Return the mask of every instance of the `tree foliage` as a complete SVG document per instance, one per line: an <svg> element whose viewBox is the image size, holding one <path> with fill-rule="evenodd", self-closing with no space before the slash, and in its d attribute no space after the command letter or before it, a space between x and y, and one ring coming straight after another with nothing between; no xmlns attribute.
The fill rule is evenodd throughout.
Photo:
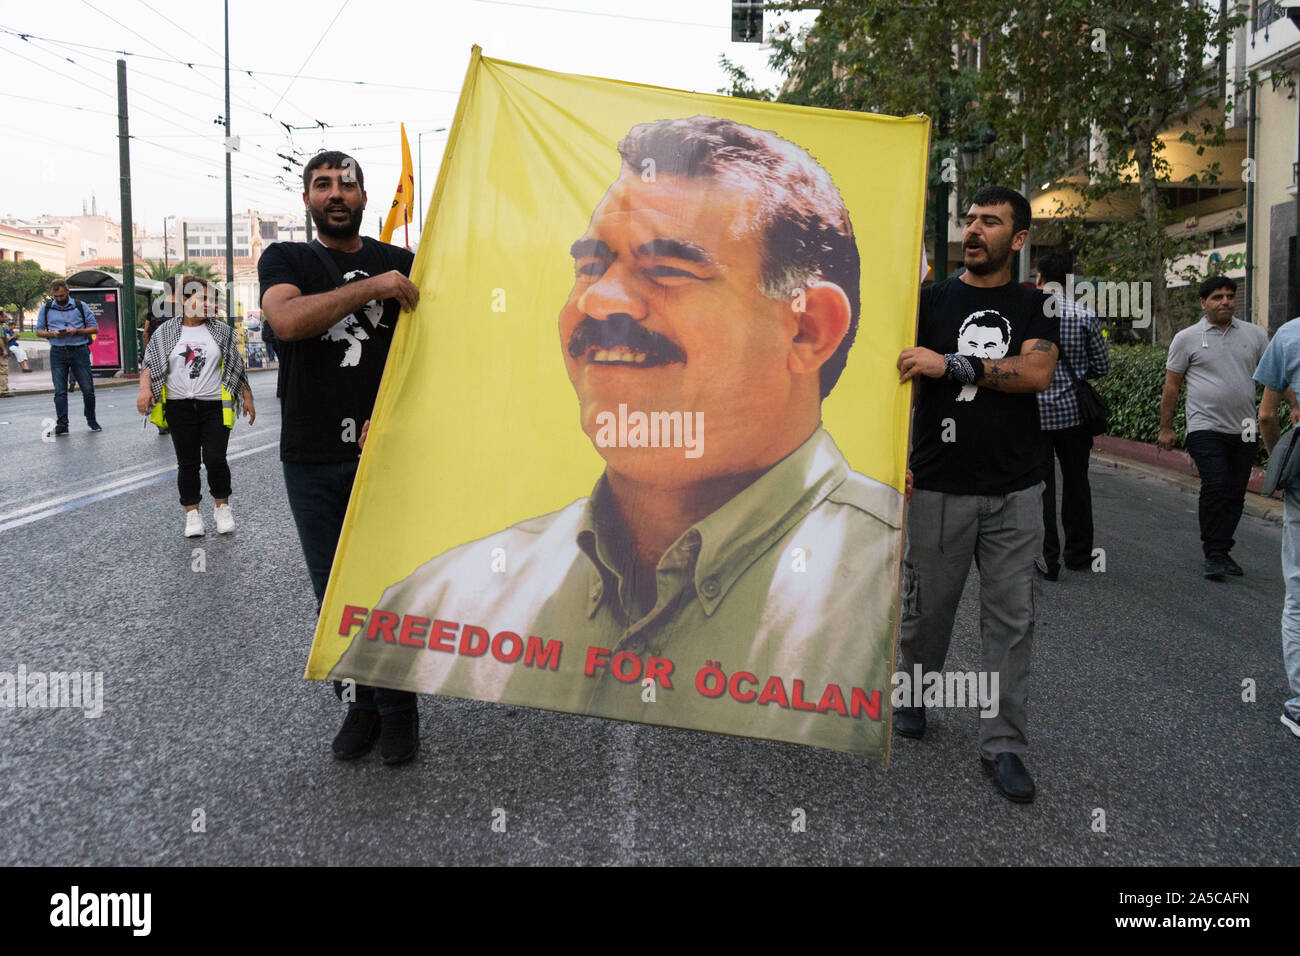
<svg viewBox="0 0 1300 956"><path fill-rule="evenodd" d="M930 181L934 187L947 169L957 171L962 200L973 186L995 181L1011 184L1069 181L1075 188L1055 212L1077 254L1076 269L1093 277L1151 281L1159 339L1167 342L1175 326L1165 281L1166 263L1191 249L1165 232L1172 218L1160 186L1176 181L1161 136L1192 144L1200 156L1208 146L1223 145L1227 107L1220 90L1216 52L1243 19L1237 5L1184 0L1054 0L1050 3L1024 3L1017 0L937 0L900 5L889 0L795 0L769 8L778 10L821 9L813 26L797 35L774 36L772 64L788 78L777 98L782 102L896 114L927 113L932 119ZM1097 223L1099 206L1118 197L1137 202L1138 214ZM744 95L753 84L739 71L732 73L733 93ZM1200 181L1213 181L1225 172L1211 167Z"/></svg>
<svg viewBox="0 0 1300 956"><path fill-rule="evenodd" d="M27 259L15 262L7 260L0 261L0 301L6 309L11 307L17 312L20 326L24 325L24 311L38 306L44 296L48 293L51 282L60 277L58 274L46 271L34 260Z"/></svg>

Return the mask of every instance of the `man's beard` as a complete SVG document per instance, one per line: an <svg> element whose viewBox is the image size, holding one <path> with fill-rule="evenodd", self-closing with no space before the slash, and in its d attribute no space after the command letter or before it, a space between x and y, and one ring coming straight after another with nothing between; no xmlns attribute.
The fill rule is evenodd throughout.
<svg viewBox="0 0 1300 956"><path fill-rule="evenodd" d="M320 211L313 207L309 207L310 214L319 234L334 239L349 239L358 236L364 211L363 207L350 211L350 217L347 225L336 225L330 222L329 218L330 206Z"/></svg>
<svg viewBox="0 0 1300 956"><path fill-rule="evenodd" d="M963 263L967 271L975 275L983 276L995 273L1006 267L1010 260L1012 249L1009 241L1004 248L999 249L992 247L985 243L984 248L986 255L986 262L973 265L965 261L965 255L963 255Z"/></svg>

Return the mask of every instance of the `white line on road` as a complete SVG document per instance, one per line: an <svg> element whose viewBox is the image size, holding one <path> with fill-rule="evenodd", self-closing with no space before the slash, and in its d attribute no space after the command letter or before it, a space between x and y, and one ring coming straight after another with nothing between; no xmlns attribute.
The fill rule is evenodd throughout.
<svg viewBox="0 0 1300 956"><path fill-rule="evenodd" d="M157 482L176 472L175 465L141 472L89 489L39 502L0 516L0 532L22 526ZM234 460L280 446L277 441L227 455L227 460Z"/></svg>

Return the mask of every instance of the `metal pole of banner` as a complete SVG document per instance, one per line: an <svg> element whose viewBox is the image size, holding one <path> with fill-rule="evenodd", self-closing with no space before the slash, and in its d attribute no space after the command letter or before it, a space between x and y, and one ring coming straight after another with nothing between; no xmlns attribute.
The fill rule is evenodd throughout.
<svg viewBox="0 0 1300 956"><path fill-rule="evenodd" d="M226 225L226 276L225 291L226 321L229 326L234 327L232 294L234 279L233 209L232 196L232 153L233 147L231 137L229 13L229 0L224 1L225 63L225 117Z"/></svg>
<svg viewBox="0 0 1300 956"><path fill-rule="evenodd" d="M118 330L124 374L133 375L139 372L135 333L135 296L133 227L131 205L131 185L126 74L125 59L117 59L118 118L119 122L119 159L121 202L122 254L122 282L118 306Z"/></svg>

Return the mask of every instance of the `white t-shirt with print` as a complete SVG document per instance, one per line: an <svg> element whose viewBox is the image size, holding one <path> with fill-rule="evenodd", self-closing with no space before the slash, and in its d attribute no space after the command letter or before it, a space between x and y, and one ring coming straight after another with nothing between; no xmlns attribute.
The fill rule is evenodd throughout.
<svg viewBox="0 0 1300 956"><path fill-rule="evenodd" d="M219 348L208 328L204 325L189 327L182 325L179 340L169 355L167 385L168 399L185 399L220 400L221 357Z"/></svg>

